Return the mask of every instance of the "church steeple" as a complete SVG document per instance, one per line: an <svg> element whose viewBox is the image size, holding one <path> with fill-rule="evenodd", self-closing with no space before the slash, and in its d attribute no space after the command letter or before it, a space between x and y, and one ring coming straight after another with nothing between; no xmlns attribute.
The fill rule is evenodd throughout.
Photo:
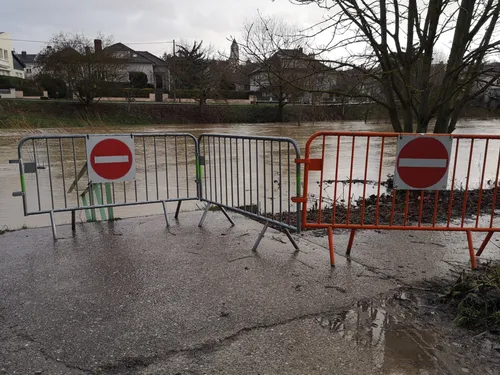
<svg viewBox="0 0 500 375"><path fill-rule="evenodd" d="M234 38L233 41L231 45L231 50L230 54L229 61L231 64L231 65L236 66L239 64L239 48L238 44Z"/></svg>

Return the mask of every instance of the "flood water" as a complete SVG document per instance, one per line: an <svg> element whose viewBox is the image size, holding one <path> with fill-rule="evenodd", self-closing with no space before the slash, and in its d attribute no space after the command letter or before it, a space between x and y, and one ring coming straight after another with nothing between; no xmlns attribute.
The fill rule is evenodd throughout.
<svg viewBox="0 0 500 375"><path fill-rule="evenodd" d="M322 122L324 123L280 124L175 125L142 127L80 128L29 130L0 130L0 229L14 229L24 226L44 226L50 223L47 215L24 217L21 197L12 197L12 192L20 190L19 172L17 164L8 164L9 159L17 159L17 144L21 138L28 135L65 134L72 134L160 132L185 132L198 136L203 133L224 133L228 134L289 137L298 143L302 156L307 139L314 133L320 131L392 131L389 123L367 124L360 122ZM394 172L394 155L396 151L396 139L386 139L384 146L384 156L381 170L379 166L381 146L380 139L372 138L368 152L366 138L352 145L352 138L341 142L339 154L340 164L336 172L337 137L325 138L325 160L332 161L325 165L322 180L337 182L323 185L322 202L334 199L333 186L337 186L335 199L342 200L349 199L348 185L344 182L349 179L372 180L377 182L379 175L383 178ZM484 141L477 141L470 154L470 145L463 141L458 149L455 187L465 186L468 174L470 187L477 187L483 180L483 186L487 186L495 176L498 166L498 158L500 143L491 142L487 148ZM459 123L456 133L469 134L500 134L500 120L464 120ZM161 204L139 206L116 208L115 217L125 217L162 213ZM377 184L372 185L356 184L350 188L350 197L377 194ZM55 196L51 197L49 185L40 190L39 204L51 199L58 201L64 200L64 194L59 196L54 187ZM321 176L319 172L312 175L309 184L309 194L314 197L319 195L319 183ZM322 152L322 138L311 145L312 157L320 157ZM56 215L57 224L70 222L70 216L67 212ZM183 209L190 210L200 208L199 202L191 202L183 205ZM186 161L186 170L193 167L193 160ZM77 212L78 220L85 220L84 212ZM191 190L195 187L192 183L190 187L180 186L181 190ZM79 158L84 158L85 151L78 149ZM63 153L64 158L72 158L70 154ZM349 161L353 159L353 169Z"/></svg>

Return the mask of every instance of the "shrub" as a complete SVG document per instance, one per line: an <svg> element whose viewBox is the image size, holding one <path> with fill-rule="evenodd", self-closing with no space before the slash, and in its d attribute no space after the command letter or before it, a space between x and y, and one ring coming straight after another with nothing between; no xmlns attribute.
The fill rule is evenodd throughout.
<svg viewBox="0 0 500 375"><path fill-rule="evenodd" d="M146 74L142 72L129 72L129 77L130 83L133 88L141 88L139 89L146 88L148 85L148 78Z"/></svg>

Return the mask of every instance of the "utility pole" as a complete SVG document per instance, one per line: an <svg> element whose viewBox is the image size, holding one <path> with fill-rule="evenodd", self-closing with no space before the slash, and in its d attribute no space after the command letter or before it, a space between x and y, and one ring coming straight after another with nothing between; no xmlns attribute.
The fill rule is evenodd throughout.
<svg viewBox="0 0 500 375"><path fill-rule="evenodd" d="M170 76L172 80L171 84L172 84L174 100L174 104L176 102L176 98L175 81L175 75L172 75L172 73L170 73ZM175 39L173 39L173 57L175 60L176 52L176 46Z"/></svg>

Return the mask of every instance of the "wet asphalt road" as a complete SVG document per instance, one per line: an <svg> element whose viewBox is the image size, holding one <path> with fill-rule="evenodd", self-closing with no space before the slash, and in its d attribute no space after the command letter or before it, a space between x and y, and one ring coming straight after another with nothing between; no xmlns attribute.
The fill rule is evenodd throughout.
<svg viewBox="0 0 500 375"><path fill-rule="evenodd" d="M319 317L340 312L357 302L390 292L401 286L448 275L452 265L467 267L468 253L464 234L361 232L356 238L351 262L342 257L348 237L345 233L336 235L337 267L330 269L326 238L309 233L299 238L301 250L297 253L282 234L269 229L256 254L249 251L261 228L258 223L236 216L236 226L232 228L221 214L210 212L204 228L197 228L200 212L182 214L179 222L167 230L162 216L121 220L110 223L81 224L74 235L69 226L59 226L59 240L54 242L49 228L36 228L0 235L0 373L11 374L380 374L398 373L404 367L406 374L430 374L451 373L462 368L453 358L444 362L421 362L418 351L394 355L387 337L380 348L343 340L317 323ZM494 245L489 245L484 256L499 259L500 252Z"/></svg>

